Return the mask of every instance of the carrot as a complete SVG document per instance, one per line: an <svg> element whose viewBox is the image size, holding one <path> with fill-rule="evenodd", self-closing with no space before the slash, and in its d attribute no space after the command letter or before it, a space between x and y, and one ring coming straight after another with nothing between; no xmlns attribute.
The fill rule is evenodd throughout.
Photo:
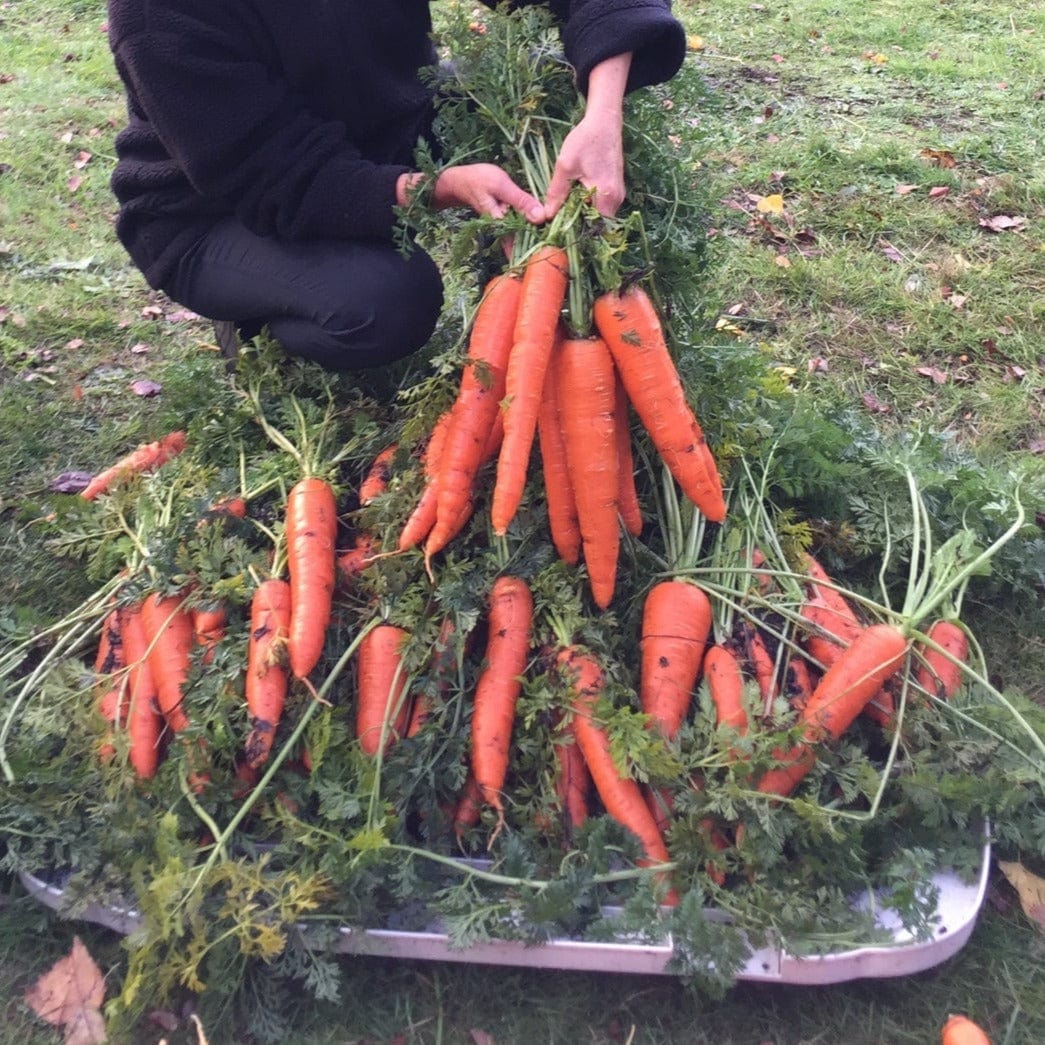
<svg viewBox="0 0 1045 1045"><path fill-rule="evenodd" d="M614 593L620 540L618 518L619 471L614 423L614 405L615 381L612 360L604 342L599 338L565 340L562 345L559 381L559 414L562 425L569 475L577 511L584 560L594 601L603 610L609 606Z"/></svg>
<svg viewBox="0 0 1045 1045"><path fill-rule="evenodd" d="M184 705L184 686L189 672L190 656L195 637L190 613L185 607L183 594L162 597L152 592L141 605L141 618L148 646L149 664L156 687L159 709L174 733L182 732L189 724Z"/></svg>
<svg viewBox="0 0 1045 1045"><path fill-rule="evenodd" d="M360 531L356 536L351 547L337 555L336 562L338 579L343 583L348 584L353 583L355 579L374 559L380 552L379 542L372 534Z"/></svg>
<svg viewBox="0 0 1045 1045"><path fill-rule="evenodd" d="M611 352L629 399L659 453L685 494L710 521L724 521L726 509L718 470L707 446L700 425L687 402L682 384L667 347L659 319L647 294L637 285L623 292L606 292L596 298L593 311L595 325Z"/></svg>
<svg viewBox="0 0 1045 1045"><path fill-rule="evenodd" d="M209 608L193 607L190 612L195 642L204 648L203 663L208 664L213 662L215 648L224 636L227 620L227 611L224 603L219 601Z"/></svg>
<svg viewBox="0 0 1045 1045"><path fill-rule="evenodd" d="M163 719L159 711L155 684L147 655L148 644L140 604L125 608L121 629L124 652L128 672L127 691L128 702L127 725L129 740L129 761L139 779L150 779L156 774L159 758L159 745Z"/></svg>
<svg viewBox="0 0 1045 1045"><path fill-rule="evenodd" d="M507 774L510 742L517 699L521 690L521 678L528 659L534 600L528 586L522 578L501 575L495 579L488 601L488 634L484 667L476 687L471 725L471 768L484 801L496 810L498 821L493 838L500 830L504 820L501 794Z"/></svg>
<svg viewBox="0 0 1045 1045"><path fill-rule="evenodd" d="M978 1025L964 1015L951 1015L941 1030L941 1045L990 1045L990 1039Z"/></svg>
<svg viewBox="0 0 1045 1045"><path fill-rule="evenodd" d="M815 764L815 745L826 740L838 739L862 711L867 703L900 668L907 650L907 639L899 629L887 624L876 624L867 627L844 653L834 662L823 676L800 715L802 739L789 751L777 755L783 765L764 774L757 786L760 792L784 796L790 793Z"/></svg>
<svg viewBox="0 0 1045 1045"><path fill-rule="evenodd" d="M549 526L552 542L561 559L570 565L576 565L580 559L581 538L575 497L569 473L559 407L559 374L562 346L561 339L557 336L546 373L538 417L537 432L546 496Z"/></svg>
<svg viewBox="0 0 1045 1045"><path fill-rule="evenodd" d="M380 495L386 491L391 474L391 464L399 445L392 443L379 452L374 459L359 488L359 502L362 507L371 503Z"/></svg>
<svg viewBox="0 0 1045 1045"><path fill-rule="evenodd" d="M546 370L568 285L569 265L566 250L544 243L530 257L525 265L511 350L506 375L506 408L504 416L505 433L498 460L491 511L491 520L495 534L503 536L520 503L525 485Z"/></svg>
<svg viewBox="0 0 1045 1045"><path fill-rule="evenodd" d="M306 477L294 485L287 496L285 524L289 581L291 588L291 618L288 645L290 669L296 678L305 678L317 664L322 653L331 612L334 585L335 543L337 524L336 502L330 485L320 478Z"/></svg>
<svg viewBox="0 0 1045 1045"><path fill-rule="evenodd" d="M644 602L640 644L641 661L639 694L642 709L649 717L649 724L669 740L676 736L690 706L694 687L699 674L712 621L712 608L707 595L696 585L683 580L674 579L660 582L651 588Z"/></svg>
<svg viewBox="0 0 1045 1045"><path fill-rule="evenodd" d="M439 634L429 656L428 673L434 684L434 691L443 697L450 686L450 674L456 668L456 655L452 643L456 629L452 617L447 616L441 623ZM434 706L433 696L431 692L418 693L415 698L406 732L407 737L415 737L431 716Z"/></svg>
<svg viewBox="0 0 1045 1045"><path fill-rule="evenodd" d="M748 719L743 700L744 678L739 660L728 648L720 644L714 644L705 653L703 671L708 683L708 691L715 709L716 725L734 730L741 735L746 735L748 728Z"/></svg>
<svg viewBox="0 0 1045 1045"><path fill-rule="evenodd" d="M774 700L778 692L775 659L767 644L765 635L748 622L743 627L744 644L749 664L758 686L763 702L763 714L768 717Z"/></svg>
<svg viewBox="0 0 1045 1045"><path fill-rule="evenodd" d="M182 431L174 431L157 441L141 445L106 469L94 476L81 492L81 498L92 501L105 492L117 481L135 475L155 470L184 450L186 443L186 434Z"/></svg>
<svg viewBox="0 0 1045 1045"><path fill-rule="evenodd" d="M96 707L99 714L109 725L107 735L100 743L98 753L103 762L109 762L116 754L112 736L116 730L124 727L126 718L126 698L127 680L122 635L124 610L115 607L107 616L103 625L94 666L97 683L95 687Z"/></svg>
<svg viewBox="0 0 1045 1045"><path fill-rule="evenodd" d="M571 736L564 741L553 744L556 765L555 780L555 791L558 804L566 823L573 828L579 828L588 817L588 794L591 783L591 776L578 743Z"/></svg>
<svg viewBox="0 0 1045 1045"><path fill-rule="evenodd" d="M248 770L256 770L268 759L284 707L288 684L286 657L292 602L290 584L283 579L272 578L261 582L255 590L251 601L250 626L247 648L247 666L244 692L250 727L245 746L245 764Z"/></svg>
<svg viewBox="0 0 1045 1045"><path fill-rule="evenodd" d="M464 848L464 834L479 823L482 806L483 796L473 773L469 771L465 784L459 797L452 816L452 823L455 836L460 847Z"/></svg>
<svg viewBox="0 0 1045 1045"><path fill-rule="evenodd" d="M785 669L785 690L790 704L793 709L800 711L805 707L815 687L816 681L815 676L808 662L801 656L797 654L791 654Z"/></svg>
<svg viewBox="0 0 1045 1045"><path fill-rule="evenodd" d="M505 274L493 278L487 285L477 310L470 335L466 362L443 449L435 483L437 504L436 520L426 543L426 553L429 557L442 549L456 533L458 521L470 502L477 473L484 459L490 434L500 413L500 404L505 395L506 378L521 290L521 279Z"/></svg>
<svg viewBox="0 0 1045 1045"><path fill-rule="evenodd" d="M963 629L955 622L942 619L934 622L928 633L928 638L942 648L950 656L928 647L921 650L922 661L916 672L916 683L928 693L942 700L951 700L961 687L962 675L960 664L967 661L969 653L968 637Z"/></svg>
<svg viewBox="0 0 1045 1045"><path fill-rule="evenodd" d="M399 551L405 551L421 543L428 535L436 521L438 504L438 490L437 479L448 432L452 424L453 410L449 409L443 413L435 423L422 455L422 464L425 480L421 498L402 529L398 543Z"/></svg>
<svg viewBox="0 0 1045 1045"><path fill-rule="evenodd" d="M632 537L640 536L644 526L641 507L636 489L630 425L627 396L619 374L616 374L614 427L616 439L619 474L618 501L618 510L625 529Z"/></svg>
<svg viewBox="0 0 1045 1045"><path fill-rule="evenodd" d="M407 677L403 667L401 651L403 643L410 637L405 630L390 624L382 623L371 629L361 641L357 655L357 692L356 735L364 754L375 756L398 738L404 736L408 723L409 709L406 702Z"/></svg>
<svg viewBox="0 0 1045 1045"><path fill-rule="evenodd" d="M654 865L668 862L670 857L660 831L645 801L639 784L630 776L621 774L613 760L608 733L595 721L596 708L605 688L605 678L602 668L595 658L577 647L566 647L558 653L557 664L570 678L573 735L581 751L601 801L608 814L638 838L644 853L643 865ZM673 903L678 899L670 888L666 902Z"/></svg>
<svg viewBox="0 0 1045 1045"><path fill-rule="evenodd" d="M114 608L107 615L103 623L94 665L95 674L99 676L105 676L113 674L124 666L121 629L120 612L118 608Z"/></svg>

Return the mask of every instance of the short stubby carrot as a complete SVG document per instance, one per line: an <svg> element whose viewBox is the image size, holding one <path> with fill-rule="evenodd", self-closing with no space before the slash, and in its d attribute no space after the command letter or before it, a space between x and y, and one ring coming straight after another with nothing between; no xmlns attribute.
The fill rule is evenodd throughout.
<svg viewBox="0 0 1045 1045"><path fill-rule="evenodd" d="M521 681L529 655L533 614L533 599L529 586L521 577L502 575L494 581L488 601L488 633L484 668L476 686L471 724L471 769L484 801L496 810L498 821L495 837L503 822L502 794L509 763L509 748L514 722L516 703L522 687Z"/></svg>
<svg viewBox="0 0 1045 1045"><path fill-rule="evenodd" d="M405 734L409 719L409 709L406 698L408 680L403 664L402 653L403 645L409 638L409 633L403 629L387 623L381 623L372 628L361 640L357 654L357 690L356 735L364 754L375 756Z"/></svg>
<svg viewBox="0 0 1045 1045"><path fill-rule="evenodd" d="M358 495L360 506L367 506L387 490L389 481L391 477L391 468L393 460L398 449L398 443L391 443L385 447L376 455L360 485Z"/></svg>
<svg viewBox="0 0 1045 1045"><path fill-rule="evenodd" d="M147 655L148 644L140 603L125 608L122 620L122 639L128 674L127 691L127 728L129 743L129 761L139 779L151 779L158 768L160 738L164 720L159 710L155 684Z"/></svg>
<svg viewBox="0 0 1045 1045"><path fill-rule="evenodd" d="M959 624L942 618L932 624L926 637L940 649L926 645L920 649L921 659L915 677L918 685L929 694L943 700L951 700L957 693L961 686L963 675L961 666L967 662L969 654L969 643L967 634Z"/></svg>
<svg viewBox="0 0 1045 1045"><path fill-rule="evenodd" d="M92 501L102 494L107 492L114 483L128 477L153 471L184 451L186 444L186 433L180 430L172 432L155 442L143 444L92 478L80 495L85 499Z"/></svg>
<svg viewBox="0 0 1045 1045"><path fill-rule="evenodd" d="M596 327L610 349L629 399L659 453L684 493L710 521L724 521L726 508L720 475L699 423L687 401L682 383L667 347L660 321L652 302L641 287L634 285L622 292L606 292L596 297L593 312Z"/></svg>
<svg viewBox="0 0 1045 1045"><path fill-rule="evenodd" d="M224 636L227 623L227 610L224 603L220 600L207 606L194 606L190 612L196 644L204 649L203 660L204 665L213 663L216 648Z"/></svg>
<svg viewBox="0 0 1045 1045"><path fill-rule="evenodd" d="M295 484L288 493L285 516L288 573L291 590L291 619L288 649L291 672L297 678L305 678L317 664L322 653L331 614L334 586L337 513L335 497L329 484L320 478L308 477Z"/></svg>
<svg viewBox="0 0 1045 1045"><path fill-rule="evenodd" d="M152 592L142 603L141 616L147 642L149 663L156 688L160 710L173 732L182 732L189 724L184 704L184 688L189 672L191 652L196 639L191 615L185 604L184 594L162 597Z"/></svg>
<svg viewBox="0 0 1045 1045"><path fill-rule="evenodd" d="M908 640L900 630L888 624L875 624L867 627L824 674L800 715L803 739L789 751L775 753L783 765L764 774L757 785L760 792L787 796L815 764L815 745L830 740L837 740L854 721L869 701L900 669L907 653Z"/></svg>
<svg viewBox="0 0 1045 1045"><path fill-rule="evenodd" d="M715 710L716 726L734 730L742 736L747 734L748 718L744 703L744 677L742 667L736 655L725 645L715 644L708 649L704 659L703 672L707 682L709 695Z"/></svg>
<svg viewBox="0 0 1045 1045"><path fill-rule="evenodd" d="M958 1014L950 1016L941 1029L941 1045L991 1045L990 1039L980 1026L964 1015Z"/></svg>
<svg viewBox="0 0 1045 1045"><path fill-rule="evenodd" d="M267 761L284 708L288 685L286 662L291 613L291 594L289 582L279 578L270 578L260 583L254 592L251 603L244 692L250 727L245 747L245 763L248 769L255 770Z"/></svg>
<svg viewBox="0 0 1045 1045"><path fill-rule="evenodd" d="M576 565L580 560L581 536L574 493L567 462L566 449L559 409L559 376L562 346L561 339L557 337L548 366L538 417L537 433L542 465L550 534L554 546L561 559L569 565Z"/></svg>
<svg viewBox="0 0 1045 1045"><path fill-rule="evenodd" d="M583 556L594 601L603 610L609 606L615 590L620 538L618 514L619 469L615 431L615 402L616 380L611 356L601 338L566 339L562 344L558 392L558 411L562 426L569 476L577 512Z"/></svg>
<svg viewBox="0 0 1045 1045"><path fill-rule="evenodd" d="M619 771L613 759L607 732L596 720L596 709L605 689L605 677L602 667L594 657L578 647L565 647L557 655L557 664L570 680L572 718L570 727L582 753L600 799L608 814L638 838L644 854L643 865L655 865L669 862L670 856L654 817L647 805L638 781ZM668 885L667 902L674 903L678 899Z"/></svg>
<svg viewBox="0 0 1045 1045"><path fill-rule="evenodd" d="M495 534L503 535L516 513L524 491L546 371L565 297L569 278L569 264L566 250L545 243L531 255L525 265L513 338L506 376L504 423L504 437L499 454L491 510L491 520Z"/></svg>
<svg viewBox="0 0 1045 1045"><path fill-rule="evenodd" d="M699 675L712 622L712 609L708 597L700 587L683 580L671 579L654 584L644 600L640 645L641 660L639 693L642 710L649 716L650 724L670 740L675 737L690 707L694 689Z"/></svg>

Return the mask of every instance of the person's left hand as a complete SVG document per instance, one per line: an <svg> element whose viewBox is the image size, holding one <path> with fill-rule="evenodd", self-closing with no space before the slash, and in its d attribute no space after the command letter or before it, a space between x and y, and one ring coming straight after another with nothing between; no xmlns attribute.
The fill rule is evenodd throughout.
<svg viewBox="0 0 1045 1045"><path fill-rule="evenodd" d="M622 128L618 114L590 108L566 137L557 158L545 198L545 220L549 220L561 207L575 182L594 190L593 202L599 213L606 217L614 216L624 200L625 192Z"/></svg>

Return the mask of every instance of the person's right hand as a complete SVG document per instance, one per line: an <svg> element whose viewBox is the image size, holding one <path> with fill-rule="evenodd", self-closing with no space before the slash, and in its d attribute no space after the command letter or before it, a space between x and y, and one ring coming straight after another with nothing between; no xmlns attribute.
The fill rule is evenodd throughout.
<svg viewBox="0 0 1045 1045"><path fill-rule="evenodd" d="M544 217L544 208L540 201L515 183L503 169L494 164L478 163L446 167L437 177L433 194L433 205L440 209L458 206L468 207L480 215L501 218L511 209L531 221L540 222ZM397 193L402 204L422 175L401 175Z"/></svg>

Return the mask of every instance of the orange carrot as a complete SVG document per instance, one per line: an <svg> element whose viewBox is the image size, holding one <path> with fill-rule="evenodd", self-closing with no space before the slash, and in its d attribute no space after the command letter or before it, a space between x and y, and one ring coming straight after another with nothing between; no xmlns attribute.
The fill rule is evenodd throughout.
<svg viewBox="0 0 1045 1045"><path fill-rule="evenodd" d="M800 715L802 738L790 751L777 754L783 765L766 773L758 783L758 789L764 793L785 796L802 780L815 763L815 745L826 740L838 739L862 711L867 703L901 667L907 650L907 639L899 629L887 624L875 624L866 628L825 673Z"/></svg>
<svg viewBox="0 0 1045 1045"><path fill-rule="evenodd" d="M640 644L641 658L639 695L642 709L649 717L651 726L669 740L676 736L690 706L694 687L699 674L712 621L712 608L707 596L699 586L683 580L674 579L660 582L651 588L644 602Z"/></svg>
<svg viewBox="0 0 1045 1045"><path fill-rule="evenodd" d="M356 536L351 547L337 555L336 561L338 578L343 584L351 585L362 571L367 568L380 552L380 544L372 534L360 531Z"/></svg>
<svg viewBox="0 0 1045 1045"><path fill-rule="evenodd" d="M473 773L469 771L463 788L453 813L452 820L453 830L459 846L464 848L464 834L478 824L482 809L483 795Z"/></svg>
<svg viewBox="0 0 1045 1045"><path fill-rule="evenodd" d="M570 481L576 506L584 558L593 599L598 607L605 610L612 600L615 587L620 538L618 516L619 471L614 423L614 395L616 386L612 360L604 342L594 339L567 339L562 345L559 381L559 409Z"/></svg>
<svg viewBox="0 0 1045 1045"><path fill-rule="evenodd" d="M591 783L591 776L578 744L572 736L561 742L557 742L553 745L556 764L555 781L555 791L559 808L562 812L566 824L573 828L579 828L588 817L588 794Z"/></svg>
<svg viewBox="0 0 1045 1045"><path fill-rule="evenodd" d="M513 275L504 274L493 278L486 287L475 317L469 339L467 359L441 458L436 481L437 514L426 544L426 554L430 557L442 549L459 529L459 518L470 504L477 473L483 461L490 434L500 413L500 404L505 395L507 373L521 291L521 281Z"/></svg>
<svg viewBox="0 0 1045 1045"><path fill-rule="evenodd" d="M155 470L184 450L186 443L186 434L182 431L174 431L155 442L143 444L92 478L80 495L85 499L91 501L109 490L116 481L135 475Z"/></svg>
<svg viewBox="0 0 1045 1045"><path fill-rule="evenodd" d="M126 698L127 680L122 635L124 610L115 607L106 617L100 637L94 668L97 681L94 689L98 714L110 725L107 734L100 743L98 753L103 762L109 762L115 755L113 736L116 730L123 728L126 723Z"/></svg>
<svg viewBox="0 0 1045 1045"><path fill-rule="evenodd" d="M617 444L617 452L619 472L618 510L626 531L634 537L640 536L643 528L642 512L635 483L634 465L627 395L619 375L616 374L614 427Z"/></svg>
<svg viewBox="0 0 1045 1045"><path fill-rule="evenodd" d="M816 685L816 677L807 661L797 653L792 653L785 668L785 690L790 704L793 709L800 711L805 707Z"/></svg>
<svg viewBox="0 0 1045 1045"><path fill-rule="evenodd" d="M707 447L700 425L687 402L682 384L667 347L656 310L646 293L636 285L623 292L607 292L596 297L593 313L596 327L611 351L628 397L659 453L685 494L709 520L720 523L725 518L726 508L717 467Z"/></svg>
<svg viewBox="0 0 1045 1045"><path fill-rule="evenodd" d="M408 724L409 709L406 700L407 677L402 662L402 645L410 637L404 629L383 622L372 629L363 637L358 650L356 736L364 753L373 757L404 734Z"/></svg>
<svg viewBox="0 0 1045 1045"><path fill-rule="evenodd" d="M163 720L158 708L156 688L147 656L148 643L139 603L126 608L123 616L121 632L128 673L127 696L127 727L129 739L129 761L139 779L151 779L158 768L160 738Z"/></svg>
<svg viewBox="0 0 1045 1045"><path fill-rule="evenodd" d="M272 577L260 583L254 593L251 603L245 686L245 701L249 717L250 730L245 745L245 764L248 770L256 770L268 759L284 707L288 684L286 656L291 616L291 590L288 581Z"/></svg>
<svg viewBox="0 0 1045 1045"><path fill-rule="evenodd" d="M299 480L287 496L285 527L289 581L291 588L291 618L288 648L290 669L296 678L305 678L317 664L322 653L330 618L334 586L335 544L337 525L336 501L330 485L322 479L311 477Z"/></svg>
<svg viewBox="0 0 1045 1045"><path fill-rule="evenodd" d="M964 1015L951 1015L941 1030L941 1045L991 1045L990 1040L982 1028Z"/></svg>
<svg viewBox="0 0 1045 1045"><path fill-rule="evenodd" d="M386 491L391 474L391 464L399 445L392 443L379 452L374 459L359 488L359 502L361 506L366 506Z"/></svg>
<svg viewBox="0 0 1045 1045"><path fill-rule="evenodd" d="M204 648L203 663L208 664L213 662L215 648L224 636L227 620L227 612L224 604L220 601L207 608L196 606L190 612L195 642Z"/></svg>
<svg viewBox="0 0 1045 1045"><path fill-rule="evenodd" d="M742 628L745 650L748 662L758 686L763 702L763 713L767 718L771 711L772 703L778 693L775 658L769 648L765 635L749 622L745 622Z"/></svg>
<svg viewBox="0 0 1045 1045"><path fill-rule="evenodd" d="M440 631L429 657L428 672L433 682L435 692L443 697L451 684L451 673L456 669L456 655L452 644L455 631L455 626L452 617L445 617L441 625ZM408 737L416 736L430 717L434 708L434 700L431 692L422 692L415 697L406 733Z"/></svg>
<svg viewBox="0 0 1045 1045"><path fill-rule="evenodd" d="M960 689L963 675L960 664L967 662L969 651L968 636L956 622L940 619L933 624L928 633L928 638L942 648L950 656L928 647L921 650L922 661L916 672L916 680L919 686L928 693L942 700L951 700Z"/></svg>
<svg viewBox="0 0 1045 1045"><path fill-rule="evenodd" d="M561 559L570 565L576 565L580 559L581 538L575 497L569 473L559 407L559 372L561 363L562 341L557 335L546 372L538 418L537 432L545 487L549 526L552 542Z"/></svg>
<svg viewBox="0 0 1045 1045"><path fill-rule="evenodd" d="M608 814L638 838L644 853L643 865L654 865L668 862L670 857L662 836L646 803L639 785L633 778L619 771L613 759L608 734L596 721L596 708L605 688L605 677L601 666L594 657L577 647L566 647L558 654L557 663L570 679L572 716L571 726L601 801ZM670 888L666 902L673 903L678 899Z"/></svg>
<svg viewBox="0 0 1045 1045"><path fill-rule="evenodd" d="M708 649L704 659L704 675L708 682L708 691L715 709L716 726L731 728L741 735L746 735L748 728L748 719L743 700L744 679L739 659L725 646L717 643Z"/></svg>
<svg viewBox="0 0 1045 1045"><path fill-rule="evenodd" d="M436 421L422 455L422 464L425 482L419 502L405 524L399 538L398 547L401 552L421 543L428 535L436 521L438 504L438 475L449 429L452 423L453 409L448 409Z"/></svg>
<svg viewBox="0 0 1045 1045"><path fill-rule="evenodd" d="M476 686L471 726L471 768L484 801L494 808L499 818L494 838L503 824L503 805L501 796L508 769L510 741L521 680L529 654L533 608L532 595L526 581L514 576L499 576L494 582L488 601L488 633L484 668Z"/></svg>
<svg viewBox="0 0 1045 1045"><path fill-rule="evenodd" d="M184 687L189 672L190 656L195 639L191 615L185 607L184 595L162 597L153 592L142 602L141 617L148 646L149 664L156 687L159 709L174 733L183 731L189 724L184 705Z"/></svg>
<svg viewBox="0 0 1045 1045"><path fill-rule="evenodd" d="M545 243L531 255L525 266L506 377L506 401L504 438L499 455L490 518L496 535L503 535L516 512L524 490L546 371L568 284L569 266L566 250Z"/></svg>

